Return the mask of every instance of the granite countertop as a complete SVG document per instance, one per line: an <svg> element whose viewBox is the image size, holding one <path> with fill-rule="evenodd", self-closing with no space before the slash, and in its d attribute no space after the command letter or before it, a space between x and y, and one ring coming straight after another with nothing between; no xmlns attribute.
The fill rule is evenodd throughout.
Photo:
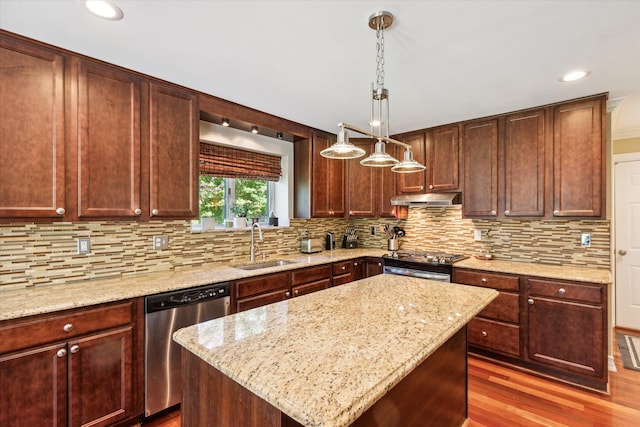
<svg viewBox="0 0 640 427"><path fill-rule="evenodd" d="M369 248L359 248L357 249L341 249L311 254L300 254L274 258L295 262L287 265L250 271L239 269L229 265L203 266L164 272L146 273L107 279L88 280L63 284L4 290L0 287L0 321L17 318L104 303L165 292L261 275L367 256L382 256L386 251ZM244 261L237 264L249 263Z"/></svg>
<svg viewBox="0 0 640 427"><path fill-rule="evenodd" d="M310 426L341 427L351 423L460 329L499 294L495 290L392 275L378 275L366 279L206 322L177 331L173 336L176 341L212 366L302 424Z"/></svg>
<svg viewBox="0 0 640 427"><path fill-rule="evenodd" d="M596 283L603 284L610 284L613 282L610 270L570 266L566 265L552 265L546 264L517 262L502 260L481 260L471 256L470 258L456 262L453 267L505 273L565 280Z"/></svg>

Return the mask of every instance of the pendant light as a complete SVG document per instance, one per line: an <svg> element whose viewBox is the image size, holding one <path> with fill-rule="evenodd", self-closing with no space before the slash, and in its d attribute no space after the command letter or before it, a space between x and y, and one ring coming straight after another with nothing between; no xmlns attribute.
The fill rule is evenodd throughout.
<svg viewBox="0 0 640 427"><path fill-rule="evenodd" d="M391 26L394 18L390 12L380 11L369 16L369 28L376 30L376 47L377 51L376 62L376 83L371 85L371 90L369 131L344 123L340 123L337 142L321 152L322 156L330 158L340 158L344 159L361 157L365 154L364 150L348 142L348 130L350 130L377 139L372 154L359 162L364 166L379 167L385 167L392 166L392 171L400 173L409 173L422 171L427 168L414 160L410 145L393 139L389 137L389 92L384 86L384 30ZM389 143L399 145L405 148L403 161L399 161L386 152L385 146Z"/></svg>

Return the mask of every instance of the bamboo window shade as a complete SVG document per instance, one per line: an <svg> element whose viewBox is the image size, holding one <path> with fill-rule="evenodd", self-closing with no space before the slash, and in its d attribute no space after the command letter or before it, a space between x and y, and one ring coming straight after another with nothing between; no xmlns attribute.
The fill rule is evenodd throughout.
<svg viewBox="0 0 640 427"><path fill-rule="evenodd" d="M230 178L257 179L271 181L279 181L281 174L281 158L277 156L252 152L235 148L202 143L200 143L199 167L200 175Z"/></svg>

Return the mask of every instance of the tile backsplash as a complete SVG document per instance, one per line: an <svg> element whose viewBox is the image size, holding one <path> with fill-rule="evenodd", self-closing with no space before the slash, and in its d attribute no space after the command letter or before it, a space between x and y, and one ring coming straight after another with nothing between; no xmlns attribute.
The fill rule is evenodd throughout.
<svg viewBox="0 0 640 427"><path fill-rule="evenodd" d="M55 284L98 278L114 277L156 271L176 270L211 263L224 264L249 260L249 230L219 230L207 232L191 232L189 221L132 222L102 221L44 224L25 223L17 224L0 224L0 286L5 289ZM324 238L326 231L333 231L339 246L346 225L355 225L359 238L358 245L362 247L386 248L386 239L379 226L386 223L404 227L408 235L401 240L401 249L426 250L444 250L474 255L490 250L496 258L516 261L610 268L610 222L605 220L555 220L551 221L531 220L462 220L460 206L436 208L410 208L408 220L370 218L366 219L291 219L290 227L263 228L264 242L258 242L258 259L263 253L270 258L298 254L300 250L300 233L306 229L312 238ZM90 237L91 254L77 255L77 241L78 237ZM168 235L169 244L168 249L156 250L152 248L153 235ZM591 233L592 247L580 248L580 235L583 231ZM474 241L473 234L474 229L482 230L483 241ZM371 227L376 228L376 235L371 235Z"/></svg>

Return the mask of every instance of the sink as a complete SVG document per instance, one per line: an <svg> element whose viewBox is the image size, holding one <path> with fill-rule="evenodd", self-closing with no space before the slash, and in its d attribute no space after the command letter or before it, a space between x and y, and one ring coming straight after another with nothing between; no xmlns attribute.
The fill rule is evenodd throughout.
<svg viewBox="0 0 640 427"><path fill-rule="evenodd" d="M245 270L257 270L261 269L274 267L283 266L296 263L294 261L280 260L274 260L270 261L261 262L232 266L235 268Z"/></svg>

